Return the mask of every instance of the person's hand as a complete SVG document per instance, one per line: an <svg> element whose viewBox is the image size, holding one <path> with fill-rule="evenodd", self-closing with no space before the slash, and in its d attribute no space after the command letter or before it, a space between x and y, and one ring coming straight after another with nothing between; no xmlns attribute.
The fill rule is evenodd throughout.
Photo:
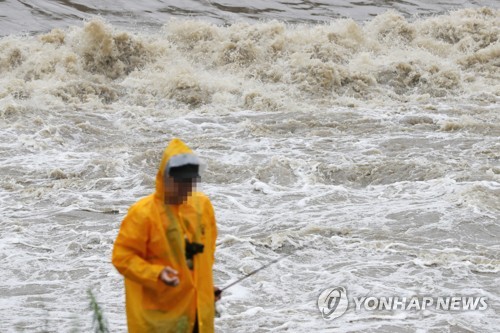
<svg viewBox="0 0 500 333"><path fill-rule="evenodd" d="M162 282L169 286L177 286L179 283L178 272L167 265L161 272L159 277Z"/></svg>
<svg viewBox="0 0 500 333"><path fill-rule="evenodd" d="M215 302L219 301L221 298L222 291L217 287L214 286L214 294Z"/></svg>

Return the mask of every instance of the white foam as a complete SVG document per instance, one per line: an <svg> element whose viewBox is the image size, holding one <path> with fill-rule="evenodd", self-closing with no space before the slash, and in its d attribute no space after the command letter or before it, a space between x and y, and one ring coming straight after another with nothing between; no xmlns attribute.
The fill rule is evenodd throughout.
<svg viewBox="0 0 500 333"><path fill-rule="evenodd" d="M497 33L498 10L460 10L436 17L407 20L389 12L365 24L343 19L320 25L290 25L274 22L217 26L205 22L173 21L160 32L141 35L97 21L40 36L11 36L0 39L0 65L4 74L0 80L0 215L0 280L0 327L5 331L34 331L45 324L66 332L75 326L90 330L85 289L93 288L114 332L126 330L122 279L110 263L111 248L121 221L131 203L152 191L161 152L174 135L183 138L207 164L200 187L213 199L219 231L214 280L221 287L306 243L310 245L226 291L220 304L222 316L216 320L217 331L271 331L394 331L395 327L416 330L464 329L493 332L500 323L496 307L483 312L451 313L349 313L331 322L324 321L315 305L320 292L331 286L345 286L351 295L471 294L487 296L493 305L499 303L498 274L498 103L495 57L488 57L487 39ZM91 43L112 43L106 54Z"/></svg>

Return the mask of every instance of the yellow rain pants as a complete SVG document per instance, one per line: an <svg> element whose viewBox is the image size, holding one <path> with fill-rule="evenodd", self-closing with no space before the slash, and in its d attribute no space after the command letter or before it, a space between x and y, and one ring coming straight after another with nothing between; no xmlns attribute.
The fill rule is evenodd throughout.
<svg viewBox="0 0 500 333"><path fill-rule="evenodd" d="M183 333L192 332L197 313L200 333L214 332L214 296L212 271L217 233L214 211L209 199L202 192L193 192L184 203L177 205L164 205L165 190L163 173L170 158L178 154L193 153L180 139L173 139L164 152L156 178L156 191L132 205L122 223L113 249L112 263L125 278L126 310L129 333L175 332ZM185 257L185 236L191 241L204 244L204 252L194 255L194 270L189 270ZM177 271L180 282L177 286L168 286L159 280L160 273L166 265Z"/></svg>

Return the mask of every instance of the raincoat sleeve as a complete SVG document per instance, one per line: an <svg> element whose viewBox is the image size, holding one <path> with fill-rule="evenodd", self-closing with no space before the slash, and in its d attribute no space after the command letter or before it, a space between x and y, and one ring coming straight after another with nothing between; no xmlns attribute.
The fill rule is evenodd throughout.
<svg viewBox="0 0 500 333"><path fill-rule="evenodd" d="M123 276L144 286L151 288L155 288L160 274L164 267L163 265L157 265L149 263L145 259L150 225L146 219L142 217L132 208L123 221L113 248L112 263Z"/></svg>

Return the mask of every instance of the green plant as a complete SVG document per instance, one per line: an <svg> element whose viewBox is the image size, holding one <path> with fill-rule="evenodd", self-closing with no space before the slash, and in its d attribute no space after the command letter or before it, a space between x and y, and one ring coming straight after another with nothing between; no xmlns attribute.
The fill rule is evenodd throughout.
<svg viewBox="0 0 500 333"><path fill-rule="evenodd" d="M93 329L95 333L109 333L108 325L103 313L102 309L98 303L96 298L93 293L90 287L87 291L90 300L89 307L90 309L93 313Z"/></svg>

